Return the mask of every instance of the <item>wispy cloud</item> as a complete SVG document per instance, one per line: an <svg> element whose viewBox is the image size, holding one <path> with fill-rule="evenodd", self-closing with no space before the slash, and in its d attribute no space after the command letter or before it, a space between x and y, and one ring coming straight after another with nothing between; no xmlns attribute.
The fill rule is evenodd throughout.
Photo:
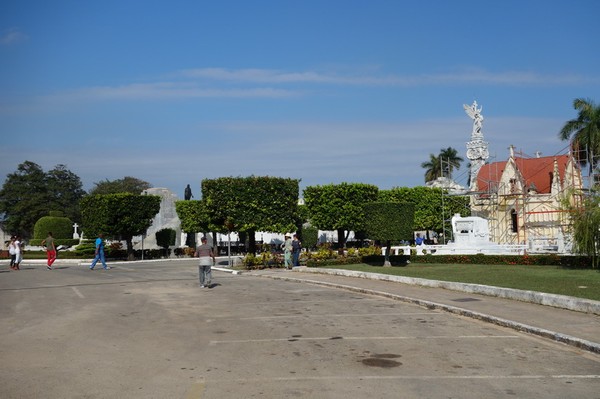
<svg viewBox="0 0 600 399"><path fill-rule="evenodd" d="M575 74L553 75L527 71L510 71L494 72L479 68L468 68L448 72L408 75L386 74L371 71L369 74L358 73L352 74L343 74L313 71L286 71L266 69L236 69L214 68L186 69L180 72L180 76L191 79L245 83L275 84L275 85L300 83L307 84L359 85L364 86L398 86L403 87L449 85L480 84L514 86L554 86L589 83L600 83L600 77L588 77Z"/></svg>
<svg viewBox="0 0 600 399"><path fill-rule="evenodd" d="M66 101L75 100L79 101L112 100L169 100L199 98L280 98L293 96L298 94L288 89L264 87L240 88L223 88L201 87L193 83L163 82L159 83L145 83L116 86L95 86L44 96L43 99L54 101Z"/></svg>
<svg viewBox="0 0 600 399"><path fill-rule="evenodd" d="M7 46L15 44L25 40L29 37L17 28L9 28L3 32L3 33L0 37L0 45Z"/></svg>
<svg viewBox="0 0 600 399"><path fill-rule="evenodd" d="M117 86L93 86L63 91L38 97L37 102L43 105L87 101L136 101L140 100L161 101L212 98L248 99L276 99L305 96L337 87L383 87L387 88L449 86L464 86L477 85L500 86L545 87L586 84L591 85L600 84L600 77L586 77L578 75L567 75L553 76L530 72L492 72L475 68L439 73L408 75L385 75L375 70L347 73L304 71L285 71L269 69L243 69L202 68L185 70L171 74L162 81L125 84ZM5 113L10 110L6 106L1 106L0 112ZM8 41L17 39L3 39Z"/></svg>

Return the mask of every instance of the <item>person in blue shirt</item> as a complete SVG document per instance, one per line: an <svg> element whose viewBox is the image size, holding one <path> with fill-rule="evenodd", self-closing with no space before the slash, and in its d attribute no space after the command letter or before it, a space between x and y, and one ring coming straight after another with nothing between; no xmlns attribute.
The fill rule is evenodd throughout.
<svg viewBox="0 0 600 399"><path fill-rule="evenodd" d="M420 233L417 233L416 235L415 244L418 245L422 245L424 241L423 237L421 237Z"/></svg>
<svg viewBox="0 0 600 399"><path fill-rule="evenodd" d="M98 260L100 260L102 264L104 269L106 270L110 269L110 267L106 265L104 251L104 244L103 237L104 237L102 233L100 233L98 238L96 239L95 244L95 256L90 266L90 270L93 270Z"/></svg>

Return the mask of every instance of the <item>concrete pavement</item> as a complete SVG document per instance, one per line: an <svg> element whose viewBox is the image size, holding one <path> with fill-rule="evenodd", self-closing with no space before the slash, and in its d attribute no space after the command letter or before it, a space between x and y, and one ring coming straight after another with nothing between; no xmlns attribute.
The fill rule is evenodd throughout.
<svg viewBox="0 0 600 399"><path fill-rule="evenodd" d="M357 272L339 269L328 269L300 267L291 272L280 269L269 269L246 272L255 275L276 279L322 285L387 297L402 301L416 304L432 309L438 309L492 323L547 338L592 352L600 354L600 302L556 295L543 294L535 295L524 291L500 289L496 287L478 286L481 293L474 292L474 284L463 284L417 279L404 279L382 274ZM538 296L547 297L545 303L552 303L554 306L534 302L539 300Z"/></svg>
<svg viewBox="0 0 600 399"><path fill-rule="evenodd" d="M225 257L219 257L215 270L237 274L247 274L276 279L321 285L386 297L485 321L542 337L600 354L600 301L596 301L566 296L480 285L439 281L337 269L297 267L291 272L283 269L268 269L245 271L234 270L226 266L229 260ZM56 265L67 264L88 265L92 260L58 259ZM147 260L143 262L191 262L189 258ZM45 260L29 260L26 264L43 266ZM110 265L125 265L132 262L110 262Z"/></svg>
<svg viewBox="0 0 600 399"><path fill-rule="evenodd" d="M0 268L0 341L0 377L0 395L4 398L41 397L49 399L71 397L104 398L184 398L188 399L282 397L313 397L337 399L368 396L380 398L430 398L499 399L508 397L591 398L598 392L600 356L596 353L488 323L450 313L450 306L471 317L477 304L485 317L497 317L497 308L519 306L519 301L495 298L387 281L370 274L364 278L325 274L317 269L243 271L240 276L223 267L215 267L213 289L199 289L197 259L108 263L113 269L89 271L86 263L58 262L55 270L47 271L44 262L27 262L19 273ZM547 306L535 305L538 311L520 315L524 317L556 318ZM567 314L578 314L596 321L597 315L558 309ZM508 322L519 316L516 307ZM589 331L599 331L590 323Z"/></svg>

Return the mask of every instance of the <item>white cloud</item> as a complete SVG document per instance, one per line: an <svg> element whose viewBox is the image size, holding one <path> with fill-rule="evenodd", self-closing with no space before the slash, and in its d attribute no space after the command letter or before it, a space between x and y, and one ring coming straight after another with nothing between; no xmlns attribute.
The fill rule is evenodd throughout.
<svg viewBox="0 0 600 399"><path fill-rule="evenodd" d="M431 153L438 154L441 148L454 147L465 161L454 177L461 184L466 185L467 175L466 142L470 140L472 122L465 116L445 119L426 119L395 123L343 122L314 123L300 122L210 122L195 127L199 134L186 138L186 145L170 146L141 145L134 136L129 143L125 135L118 144L107 141L112 138L103 138L102 150L93 152L94 145L87 135L71 142L56 142L57 148L23 146L19 149L10 144L1 150L0 176L12 173L20 162L31 160L48 169L59 163L67 164L68 168L81 178L86 189L90 189L95 181L118 179L128 174L148 181L156 186L169 188L180 195L186 184L190 184L198 192L201 179L230 176L266 175L302 179L301 186L347 182L359 182L377 185L383 189L399 186L411 186L422 185L424 171L420 166ZM537 150L547 156L565 152L567 143L559 140L557 133L564 122L560 119L524 118L489 118L484 121L484 135L490 146L491 161L507 160L509 144L515 145L519 151L532 156ZM175 133L169 142L179 142Z"/></svg>
<svg viewBox="0 0 600 399"><path fill-rule="evenodd" d="M600 84L600 78L592 78L575 75L552 76L528 72L503 72L495 73L479 69L472 69L446 73L410 75L383 75L371 70L365 74L333 74L310 71L289 72L265 69L240 69L203 68L187 70L171 76L171 81L133 83L116 86L90 86L40 96L29 103L28 109L36 106L49 107L73 102L119 100L127 101L136 100L164 101L207 98L229 98L246 99L267 98L276 99L307 96L317 91L316 86L326 87L333 85L351 87L381 87L392 88L396 87L492 85L507 86L547 86L587 84ZM0 112L6 114L19 111L23 107L16 104L0 105Z"/></svg>
<svg viewBox="0 0 600 399"><path fill-rule="evenodd" d="M265 88L260 87L250 88L205 88L189 83L160 82L162 83L152 83L132 84L120 86L98 86L80 89L74 91L61 93L51 96L53 100L61 99L94 100L117 100L146 99L151 100L201 98L275 98L288 97L295 94L291 91L283 89Z"/></svg>
<svg viewBox="0 0 600 399"><path fill-rule="evenodd" d="M252 83L284 84L289 83L305 83L374 86L392 86L409 87L418 86L479 84L509 86L556 86L589 83L600 84L600 77L587 77L575 74L551 75L528 71L509 71L493 72L478 68L466 68L449 72L408 75L382 74L372 70L368 74L360 73L342 75L335 73L325 73L313 71L301 71L295 72L265 69L238 69L212 68L200 68L181 71L180 76L187 78L217 81Z"/></svg>
<svg viewBox="0 0 600 399"><path fill-rule="evenodd" d="M6 46L18 43L25 40L29 37L17 28L8 28L0 37L0 45Z"/></svg>

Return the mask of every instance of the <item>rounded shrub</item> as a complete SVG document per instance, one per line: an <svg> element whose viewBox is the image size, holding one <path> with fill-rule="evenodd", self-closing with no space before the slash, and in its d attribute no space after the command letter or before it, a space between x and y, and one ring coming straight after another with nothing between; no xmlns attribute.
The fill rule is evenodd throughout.
<svg viewBox="0 0 600 399"><path fill-rule="evenodd" d="M73 233L73 222L69 218L62 216L44 216L37 221L34 226L34 232L33 239L43 239L47 237L48 232L52 232L55 239L72 239Z"/></svg>

